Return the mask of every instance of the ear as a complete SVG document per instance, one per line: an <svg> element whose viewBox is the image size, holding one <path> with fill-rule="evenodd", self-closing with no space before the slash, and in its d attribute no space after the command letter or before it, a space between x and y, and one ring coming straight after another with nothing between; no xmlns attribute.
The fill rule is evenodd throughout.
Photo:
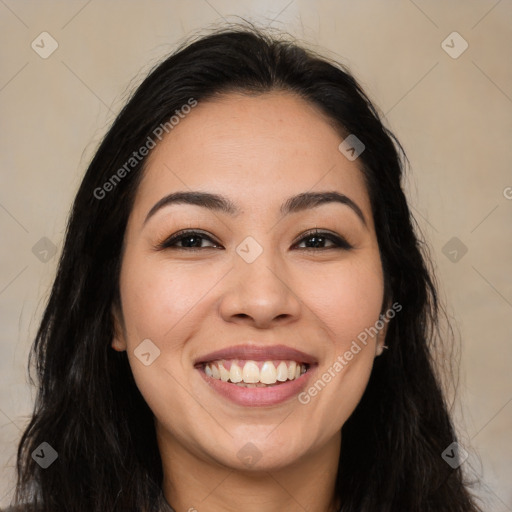
<svg viewBox="0 0 512 512"><path fill-rule="evenodd" d="M383 354L384 350L388 348L385 343L389 320L387 318L386 312L390 309L392 304L392 300L389 300L384 306L381 312L381 318L383 318L384 326L379 332L377 336L375 351L375 358Z"/></svg>
<svg viewBox="0 0 512 512"><path fill-rule="evenodd" d="M120 309L117 305L113 305L111 310L113 326L114 326L114 335L111 343L111 347L115 350L119 352L125 351L127 347L124 331L124 323Z"/></svg>
<svg viewBox="0 0 512 512"><path fill-rule="evenodd" d="M384 342L384 338L381 342L379 338L379 341L377 342L375 354L376 357L381 356L384 351L384 350L388 348L385 344Z"/></svg>

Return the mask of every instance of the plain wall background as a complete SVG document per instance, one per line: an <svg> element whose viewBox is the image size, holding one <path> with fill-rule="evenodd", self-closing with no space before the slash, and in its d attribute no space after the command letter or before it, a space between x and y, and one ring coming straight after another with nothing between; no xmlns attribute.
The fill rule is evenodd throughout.
<svg viewBox="0 0 512 512"><path fill-rule="evenodd" d="M8 504L12 495L16 446L31 410L33 395L26 378L27 355L53 279L69 209L78 186L95 148L129 93L149 69L192 32L237 16L290 32L348 66L383 113L386 122L404 146L411 164L405 186L416 218L431 249L444 300L461 340L461 369L455 414L461 443L469 455L463 467L474 469L483 481L477 489L489 512L512 511L512 380L510 376L512 345L512 166L512 1L385 1L287 0L52 1L0 0L0 95L1 129L0 154L0 322L0 368L2 383L0 394L0 506ZM58 42L58 49L45 60L30 45L45 30ZM441 44L455 30L470 45L460 56L452 58ZM462 40L448 39L452 53L462 50Z"/></svg>

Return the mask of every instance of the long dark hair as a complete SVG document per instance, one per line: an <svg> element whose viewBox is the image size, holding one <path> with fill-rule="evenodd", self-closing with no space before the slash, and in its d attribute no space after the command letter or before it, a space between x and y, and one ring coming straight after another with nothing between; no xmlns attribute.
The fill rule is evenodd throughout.
<svg viewBox="0 0 512 512"><path fill-rule="evenodd" d="M16 503L31 502L43 512L104 512L153 510L158 500L163 476L152 413L136 387L125 352L119 353L110 348L113 335L112 305L119 305L119 275L125 229L146 158L126 166L134 152L148 143L160 126L192 99L199 102L233 90L254 95L281 89L298 95L323 111L342 135L355 134L367 146L359 158L369 193L385 277L385 303L396 301L404 307L389 324L386 342L390 349L376 359L367 389L353 414L342 428L342 444L336 489L345 512L469 512L479 510L468 492L460 466L454 470L440 455L456 438L442 386L433 360L439 307L434 278L401 186L405 155L397 140L381 121L377 111L352 75L341 65L302 47L287 36L279 37L247 25L235 25L187 42L149 73L117 117L90 164L75 199L54 284L30 356L36 362L38 390L33 416L18 446ZM58 460L43 470L30 455L45 441L58 452Z"/></svg>

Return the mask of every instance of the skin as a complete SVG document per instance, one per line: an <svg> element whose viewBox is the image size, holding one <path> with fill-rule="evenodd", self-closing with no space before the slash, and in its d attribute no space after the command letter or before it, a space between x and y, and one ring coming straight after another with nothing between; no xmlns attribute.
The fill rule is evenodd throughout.
<svg viewBox="0 0 512 512"><path fill-rule="evenodd" d="M307 404L301 404L296 397L278 405L263 407L244 407L234 404L211 389L193 366L194 359L215 350L250 342L263 345L283 344L313 355L318 362L317 378L326 371L364 329L375 324L383 307L383 272L369 198L357 159L351 162L337 149L343 137L315 107L287 91L257 95L227 94L196 106L150 154L127 226L120 279L122 311L115 311L116 333L111 346L116 350L126 350L137 385L153 412L164 472L163 490L168 502L177 510L220 511L294 511L329 512L337 509L334 487L341 443L340 429L356 407L366 387L375 357L381 354L386 329L374 338ZM194 190L206 191L226 196L241 209L235 216L189 204L175 204L164 207L144 222L148 213L159 200L171 192ZM349 206L333 202L282 217L278 209L286 199L301 192L338 191L357 203L366 220L366 226ZM159 242L184 229L201 229L209 237L194 241L203 249L187 250L179 240L174 248L155 249ZM319 248L305 249L311 240L302 235L315 227L345 238L354 247L348 251L327 240ZM249 235L264 249L261 255L250 265L235 252L238 245ZM149 339L160 349L160 355L147 367L135 357L134 351L143 339ZM250 441L262 457L250 468L236 454Z"/></svg>

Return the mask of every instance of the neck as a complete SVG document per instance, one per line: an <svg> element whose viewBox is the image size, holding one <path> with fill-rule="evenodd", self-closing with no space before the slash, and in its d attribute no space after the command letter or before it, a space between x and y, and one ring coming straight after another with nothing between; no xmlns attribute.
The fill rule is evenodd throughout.
<svg viewBox="0 0 512 512"><path fill-rule="evenodd" d="M267 512L281 512L285 510L292 512L338 512L340 504L335 495L335 488L341 441L340 432L314 453L304 455L291 466L273 470L260 471L232 469L197 457L185 448L174 438L157 436L162 460L164 477L162 489L166 501L177 511L201 512L206 509L210 512L259 512L263 509Z"/></svg>

